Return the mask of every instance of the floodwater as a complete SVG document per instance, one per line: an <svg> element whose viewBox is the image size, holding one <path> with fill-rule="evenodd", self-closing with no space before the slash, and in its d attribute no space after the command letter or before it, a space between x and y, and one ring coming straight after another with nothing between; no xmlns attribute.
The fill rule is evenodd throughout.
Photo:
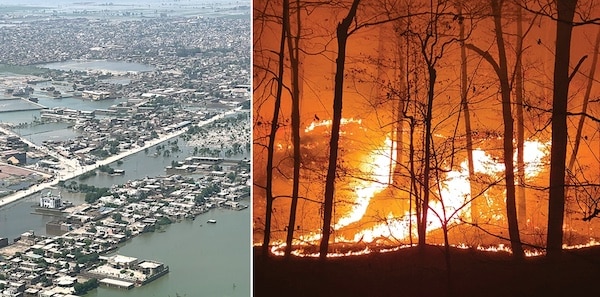
<svg viewBox="0 0 600 297"><path fill-rule="evenodd" d="M133 72L146 72L154 70L154 67L147 65L138 63L114 61L100 60L78 61L71 60L71 61L60 62L38 65L41 67L66 71L72 70L73 71L81 71L104 72L120 73Z"/></svg>
<svg viewBox="0 0 600 297"><path fill-rule="evenodd" d="M149 284L129 290L101 287L88 293L86 296L95 297L126 297L159 296L164 297L173 296L212 296L235 297L250 296L250 209L240 211L215 209L199 216L194 220L186 220L174 223L165 228L165 232L146 233L134 238L123 245L116 253L141 259L151 259L166 263L170 268L170 273ZM39 234L45 233L43 225L53 217L30 214L37 201L37 195L0 209L0 237L7 237L11 240L27 230L32 230ZM76 202L84 198L79 194L62 193L64 198ZM207 219L216 219L218 224L206 224Z"/></svg>
<svg viewBox="0 0 600 297"><path fill-rule="evenodd" d="M74 138L80 134L71 128L72 124L61 122L52 122L36 125L28 126L20 128L15 128L14 131L21 136L26 138L30 141L38 145L42 145L44 140L63 141Z"/></svg>
<svg viewBox="0 0 600 297"><path fill-rule="evenodd" d="M124 244L117 253L141 259L151 259L163 262L170 267L170 273L145 286L128 290L101 287L85 295L94 297L139 296L221 296L225 297L250 296L250 209L240 211L216 209L199 216L193 221L182 221L168 226L165 232L157 232L140 235ZM82 181L75 179L77 183L81 182L101 187L109 187L116 184L122 184L129 180L165 175L165 168L173 161L182 160L191 155L193 148L188 146L180 137L170 139L171 144L176 140L180 150L166 157L161 154L155 156L156 147L149 148L147 152L142 151L124 158L121 164L113 163L111 167L125 170L125 176L112 176L101 174ZM39 234L45 234L45 224L54 218L50 216L31 214L39 198L39 193L0 208L0 237L6 237L11 241L25 231L32 230ZM37 143L44 139L69 137L78 133L71 130L66 123L48 123L34 126L25 126L15 131ZM16 123L29 122L40 115L38 111L0 113L0 121ZM63 199L79 204L84 200L82 194L62 191ZM63 99L46 99L58 106L80 99L67 98ZM79 101L80 109L88 110L99 102L93 101ZM249 158L249 153L230 157L234 159ZM218 224L206 224L207 219L216 219ZM167 142L163 142L166 148L172 148ZM54 189L54 194L60 190Z"/></svg>
<svg viewBox="0 0 600 297"><path fill-rule="evenodd" d="M120 249L117 253L144 259L153 259L167 264L170 268L169 274L147 285L127 291L119 289L101 287L85 296L94 297L116 297L120 296L135 297L158 296L163 297L174 296L206 296L223 297L250 296L250 213L249 208L241 211L215 209L201 215L193 221L185 221L170 225L165 232L147 233L137 237ZM217 219L217 224L206 224L207 219Z"/></svg>
<svg viewBox="0 0 600 297"><path fill-rule="evenodd" d="M7 100L3 99L0 99L0 113L3 112L17 111L26 110L31 110L40 109L40 107L32 103L25 100L19 99L11 99Z"/></svg>

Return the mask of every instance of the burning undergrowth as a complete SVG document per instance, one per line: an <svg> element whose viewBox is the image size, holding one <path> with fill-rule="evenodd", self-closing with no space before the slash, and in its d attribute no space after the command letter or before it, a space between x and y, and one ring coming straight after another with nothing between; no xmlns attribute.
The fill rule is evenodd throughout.
<svg viewBox="0 0 600 297"><path fill-rule="evenodd" d="M414 202L416 198L411 182L420 178L422 171L408 172L406 152L407 139L400 140L393 134L385 134L366 127L361 119L350 118L342 120L340 163L336 184L336 201L328 257L334 257L389 252L417 245L417 220ZM470 176L465 155L457 154L436 161L438 173L433 176L432 197L429 204L430 213L426 227L428 243L441 245L444 241L443 227L447 229L450 244L455 247L497 252L510 252L505 211L504 165L501 159L500 140L494 133L477 141L479 147L473 150L474 174ZM314 257L318 255L321 236L322 209L318 197L322 195L326 154L331 120L314 121L304 129L302 151L303 197L310 197L301 203L293 244L292 254L303 257ZM544 214L545 202L541 199L543 184L535 185L545 179L550 143L535 139L525 140L524 169L530 213L520 227L527 256L544 254L545 236ZM272 251L273 255L283 255L285 246L283 239L287 229L287 217L283 213L281 219L274 221ZM582 227L576 230L567 230L567 246L579 246L594 245L595 239ZM280 144L277 152L283 156L289 156L291 147ZM476 198L480 208L476 214L470 209ZM273 209L288 209L287 201L283 201ZM282 189L289 189L288 178L278 180L283 184ZM476 197L471 197L472 183L476 184ZM436 135L438 143L446 140L444 136ZM447 140L456 143L456 139Z"/></svg>

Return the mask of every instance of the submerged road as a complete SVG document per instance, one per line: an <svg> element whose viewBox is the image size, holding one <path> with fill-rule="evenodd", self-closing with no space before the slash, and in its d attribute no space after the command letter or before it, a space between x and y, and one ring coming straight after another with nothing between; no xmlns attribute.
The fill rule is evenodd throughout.
<svg viewBox="0 0 600 297"><path fill-rule="evenodd" d="M57 171L56 176L51 180L44 183L34 185L26 189L21 190L9 195L0 198L0 207L22 199L30 195L40 191L57 185L61 180L65 181L90 171L94 170L100 166L109 164L125 157L136 153L160 143L180 135L186 132L187 128L180 129L174 132L162 135L155 139L146 142L144 146L136 147L118 154L99 161L92 165L81 165L77 159L70 159L63 156L56 152L51 150L44 146L39 146L22 137L11 130L0 125L0 132L9 135L13 135L19 137L24 142L30 146L58 159L60 163L66 165L65 169ZM238 112L242 108L238 108L219 114L207 120L198 122L197 126L203 126Z"/></svg>

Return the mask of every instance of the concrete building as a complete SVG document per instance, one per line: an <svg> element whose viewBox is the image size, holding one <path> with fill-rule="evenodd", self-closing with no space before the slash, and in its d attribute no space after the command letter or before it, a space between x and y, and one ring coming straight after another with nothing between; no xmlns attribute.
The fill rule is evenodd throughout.
<svg viewBox="0 0 600 297"><path fill-rule="evenodd" d="M165 267L163 263L156 262L154 261L144 260L138 264L139 269L146 275L155 275L160 273L164 271Z"/></svg>
<svg viewBox="0 0 600 297"><path fill-rule="evenodd" d="M111 98L111 94L110 92L102 91L83 91L82 93L82 97L85 98L93 100L103 100Z"/></svg>
<svg viewBox="0 0 600 297"><path fill-rule="evenodd" d="M50 191L45 195L40 196L39 206L45 208L57 209L61 207L62 207L62 200L60 194L58 195L53 195Z"/></svg>
<svg viewBox="0 0 600 297"><path fill-rule="evenodd" d="M14 165L25 165L27 160L25 151L15 150L6 150L1 153L2 157L2 159L6 160L10 163Z"/></svg>
<svg viewBox="0 0 600 297"><path fill-rule="evenodd" d="M115 255L111 257L107 261L109 265L110 265L114 268L121 269L134 269L137 264L139 261L137 258L124 256L122 255Z"/></svg>

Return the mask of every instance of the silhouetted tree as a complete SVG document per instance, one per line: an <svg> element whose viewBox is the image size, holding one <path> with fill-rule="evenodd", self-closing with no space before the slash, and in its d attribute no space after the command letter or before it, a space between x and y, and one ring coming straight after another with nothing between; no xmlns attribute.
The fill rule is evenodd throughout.
<svg viewBox="0 0 600 297"><path fill-rule="evenodd" d="M269 249L271 230L271 225L273 202L274 198L273 191L274 152L276 135L279 128L279 117L281 105L281 99L284 86L283 82L286 35L286 29L284 25L282 25L281 30L280 45L278 53L278 70L276 78L277 83L273 113L271 120L270 130L267 148L266 181L265 189L266 195L265 222L262 249L262 253L266 258L269 254ZM288 23L289 13L283 13L282 20L282 24L286 24ZM284 0L283 12L289 11L289 0Z"/></svg>
<svg viewBox="0 0 600 297"><path fill-rule="evenodd" d="M524 150L524 140L525 142L524 125L523 100L524 88L522 60L523 54L523 39L522 16L522 8L517 5L517 31L516 35L517 41L516 47L515 84L516 131L517 155L517 182L518 184L516 189L517 213L520 228L527 225L527 213L525 189L525 173Z"/></svg>
<svg viewBox="0 0 600 297"><path fill-rule="evenodd" d="M285 19L289 22L282 24L287 31L287 36L292 82L292 117L292 132L293 154L293 181L289 220L288 224L286 242L285 255L287 258L291 254L293 237L295 228L296 214L298 202L300 178L301 156L300 151L301 147L300 140L300 88L299 67L300 63L299 59L300 51L299 47L301 23L300 13L301 9L299 0L297 0L295 9L296 13L296 31L294 36L291 31L290 16ZM284 10L286 6L288 10L283 12L290 15L289 4L284 4Z"/></svg>
<svg viewBox="0 0 600 297"><path fill-rule="evenodd" d="M491 6L494 23L495 34L498 51L498 63L489 53L469 44L469 48L477 52L491 64L499 79L502 105L503 123L503 153L505 169L506 193L506 215L508 223L509 234L514 257L518 259L524 258L524 254L520 237L517 218L515 192L515 179L513 158L514 154L513 137L514 139L514 125L513 121L510 94L511 90L509 81L506 51L502 27L502 9L503 1L495 0L491 0Z"/></svg>
<svg viewBox="0 0 600 297"><path fill-rule="evenodd" d="M343 98L344 73L345 65L347 40L350 35L349 29L356 15L360 0L353 0L352 4L347 14L344 18L338 25L336 31L336 36L338 45L337 50L335 80L333 106L333 115L330 142L329 161L326 179L325 192L325 196L323 208L323 218L322 237L319 251L320 259L325 261L328 251L329 241L332 225L332 216L338 156L339 139L340 125L342 116Z"/></svg>
<svg viewBox="0 0 600 297"><path fill-rule="evenodd" d="M570 78L569 72L573 21L578 0L556 0L556 10L557 14L556 29L554 74L553 93L552 116L551 124L552 130L551 162L550 169L550 186L548 210L547 245L547 257L556 258L562 253L564 211L565 207L565 182L567 135L567 107Z"/></svg>
<svg viewBox="0 0 600 297"><path fill-rule="evenodd" d="M582 133L585 120L590 97L595 75L597 62L598 62L598 56L600 48L600 29L598 29L594 45L593 56L591 65L589 73L585 93L583 99L581 114L580 118L578 122L576 134L574 138L575 144L574 142L572 154L569 159L568 165L567 167L569 172L573 171L581 140Z"/></svg>

